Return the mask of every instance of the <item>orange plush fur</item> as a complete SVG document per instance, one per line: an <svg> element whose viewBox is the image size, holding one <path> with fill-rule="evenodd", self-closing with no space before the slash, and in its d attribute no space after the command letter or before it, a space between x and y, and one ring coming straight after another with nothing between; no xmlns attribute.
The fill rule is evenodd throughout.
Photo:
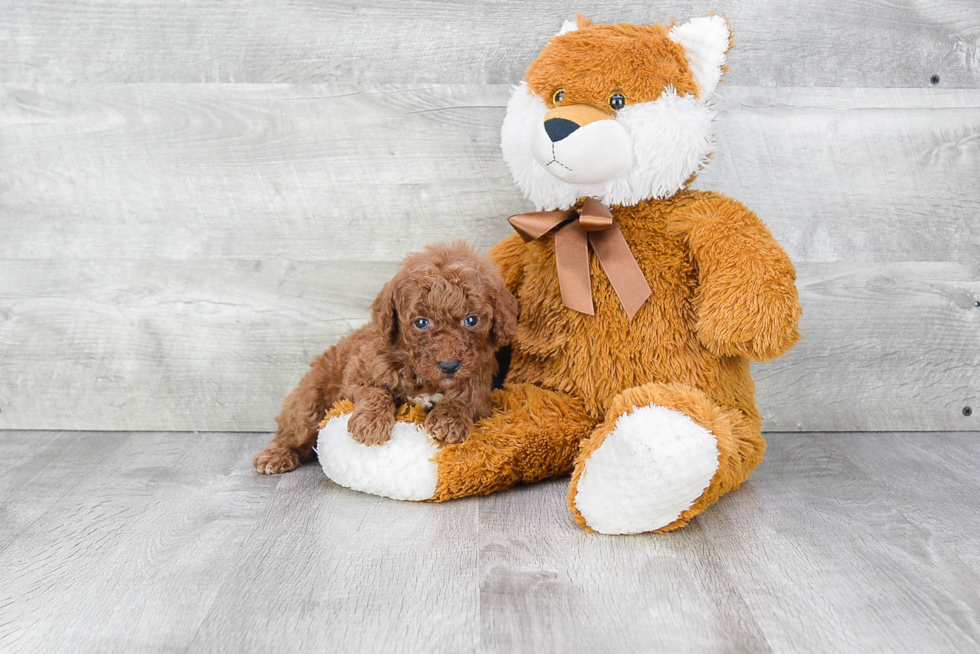
<svg viewBox="0 0 980 654"><path fill-rule="evenodd" d="M529 88L543 98L550 107L555 107L554 92L560 90L565 91L561 105L587 104L606 112L610 111L607 101L611 93L622 92L630 104L656 100L669 83L680 93L697 93L696 85L687 67L683 47L667 39L669 25L640 26L629 24L607 24L595 25L579 16L579 27L589 27L588 31L575 31L555 38L549 56L540 57L529 66L525 78Z"/></svg>

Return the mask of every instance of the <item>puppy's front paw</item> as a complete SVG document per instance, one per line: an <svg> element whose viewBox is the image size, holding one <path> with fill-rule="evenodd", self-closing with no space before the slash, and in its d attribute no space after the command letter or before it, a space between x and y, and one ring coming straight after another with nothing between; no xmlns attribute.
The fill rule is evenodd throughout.
<svg viewBox="0 0 980 654"><path fill-rule="evenodd" d="M472 419L449 410L440 410L440 405L436 405L427 417L424 425L426 432L436 439L448 444L462 443L467 437L472 426Z"/></svg>
<svg viewBox="0 0 980 654"><path fill-rule="evenodd" d="M355 440L365 445L379 445L389 441L395 422L395 417L392 413L372 411L368 409L355 408L348 422L348 431Z"/></svg>
<svg viewBox="0 0 980 654"><path fill-rule="evenodd" d="M258 472L265 474L278 474L288 472L296 469L301 464L299 453L289 448L278 443L273 442L267 445L265 449L254 458L253 465Z"/></svg>

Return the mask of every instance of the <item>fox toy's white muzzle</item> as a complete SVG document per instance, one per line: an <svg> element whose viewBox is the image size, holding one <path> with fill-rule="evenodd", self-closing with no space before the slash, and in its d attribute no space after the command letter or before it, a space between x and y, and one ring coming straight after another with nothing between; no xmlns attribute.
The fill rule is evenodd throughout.
<svg viewBox="0 0 980 654"><path fill-rule="evenodd" d="M535 160L550 173L561 181L573 184L605 184L625 175L633 165L633 153L632 142L628 133L613 117L586 105L573 105L554 109L546 114L538 129L533 132L531 147Z"/></svg>

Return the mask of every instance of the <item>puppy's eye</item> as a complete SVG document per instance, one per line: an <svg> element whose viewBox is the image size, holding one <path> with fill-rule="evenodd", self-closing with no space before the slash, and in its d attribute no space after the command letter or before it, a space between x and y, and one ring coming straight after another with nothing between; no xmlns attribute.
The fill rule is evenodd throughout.
<svg viewBox="0 0 980 654"><path fill-rule="evenodd" d="M552 100L554 104L558 104L562 102L565 94L564 90L560 89L555 91L553 95Z"/></svg>
<svg viewBox="0 0 980 654"><path fill-rule="evenodd" d="M464 324L468 327L475 327L479 322L479 316L469 316L464 319Z"/></svg>
<svg viewBox="0 0 980 654"><path fill-rule="evenodd" d="M616 111L620 110L626 106L626 100L625 96L621 93L614 93L609 97L608 101L610 108Z"/></svg>
<svg viewBox="0 0 980 654"><path fill-rule="evenodd" d="M430 325L430 321L425 318L420 318L415 320L413 324L417 329L422 330L427 329Z"/></svg>

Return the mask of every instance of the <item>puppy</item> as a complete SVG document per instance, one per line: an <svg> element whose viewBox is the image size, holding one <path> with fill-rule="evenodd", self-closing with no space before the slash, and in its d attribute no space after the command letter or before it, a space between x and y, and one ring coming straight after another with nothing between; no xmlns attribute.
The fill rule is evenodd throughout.
<svg viewBox="0 0 980 654"><path fill-rule="evenodd" d="M313 459L318 425L335 400L348 399L356 406L347 425L353 438L366 445L382 444L391 437L397 403L419 402L431 409L424 424L427 433L449 444L464 441L474 422L490 414L489 397L497 367L496 350L510 344L516 330L518 305L491 259L463 243L435 244L407 257L393 279L388 282L371 305L372 320L318 356L297 387L288 394L276 419L278 426L275 437L252 462L257 471L268 474L288 472Z"/></svg>

